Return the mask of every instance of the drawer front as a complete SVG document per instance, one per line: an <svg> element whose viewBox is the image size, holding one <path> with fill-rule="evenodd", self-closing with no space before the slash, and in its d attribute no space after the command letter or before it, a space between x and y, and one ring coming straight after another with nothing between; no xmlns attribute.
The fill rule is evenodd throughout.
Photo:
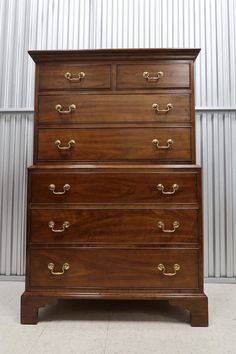
<svg viewBox="0 0 236 354"><path fill-rule="evenodd" d="M148 288L171 289L196 289L199 287L198 276L198 251L195 249L158 249L154 250L146 249L137 250L133 249L122 249L68 248L52 248L48 249L31 249L30 254L30 287L64 288L107 288L111 289L124 288ZM59 275L55 275L50 272L63 272L67 263L70 269L64 270L64 274ZM161 269L161 265L165 266L165 270L159 270L158 265ZM180 266L179 270L174 269L175 264ZM176 274L172 276L163 275L166 273Z"/></svg>
<svg viewBox="0 0 236 354"><path fill-rule="evenodd" d="M42 161L61 161L65 162L76 161L112 161L135 160L151 160L156 162L160 161L167 162L171 161L176 162L176 161L191 162L191 128L133 128L125 127L121 128L61 129L38 129L38 153L37 160ZM157 148L157 139L160 142ZM58 147L55 142L60 143Z"/></svg>
<svg viewBox="0 0 236 354"><path fill-rule="evenodd" d="M38 210L30 210L30 241L33 243L120 243L124 244L133 243L165 243L192 242L197 241L198 223L198 210L170 210L166 209L162 210L121 210L117 209L109 210L96 209L74 210L54 210L56 209Z"/></svg>
<svg viewBox="0 0 236 354"><path fill-rule="evenodd" d="M35 203L134 203L198 203L197 186L197 173L183 173L179 172L159 173L88 173L68 173L59 171L54 173L31 173L31 187L30 202ZM69 191L64 187L69 184ZM63 194L53 194L58 192ZM167 192L172 194L162 194ZM50 185L54 186L52 189Z"/></svg>
<svg viewBox="0 0 236 354"><path fill-rule="evenodd" d="M59 123L63 124L74 123L104 123L134 122L177 123L186 123L190 122L190 95L174 95L163 94L155 95L151 94L141 95L84 95L70 95L44 96L46 95L39 96L38 123Z"/></svg>
<svg viewBox="0 0 236 354"><path fill-rule="evenodd" d="M158 63L154 64L122 64L117 66L117 89L127 89L131 88L144 89L173 88L190 88L190 68L189 64L177 63L171 64L163 63ZM147 73L145 77L145 73Z"/></svg>
<svg viewBox="0 0 236 354"><path fill-rule="evenodd" d="M111 86L111 65L99 65L73 64L68 63L68 64L45 63L39 65L39 90L47 89L51 89L62 90L67 89L71 90L76 89L76 90L91 89L109 89Z"/></svg>

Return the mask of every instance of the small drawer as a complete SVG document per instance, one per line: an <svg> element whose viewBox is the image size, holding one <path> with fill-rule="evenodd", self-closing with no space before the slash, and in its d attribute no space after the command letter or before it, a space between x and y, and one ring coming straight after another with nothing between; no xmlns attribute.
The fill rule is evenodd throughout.
<svg viewBox="0 0 236 354"><path fill-rule="evenodd" d="M182 63L157 63L153 64L123 64L117 65L117 89L129 89L133 88L138 89L147 89L170 88L190 88L190 65Z"/></svg>
<svg viewBox="0 0 236 354"><path fill-rule="evenodd" d="M59 244L74 243L107 243L112 244L116 243L127 244L131 243L134 244L172 243L191 242L196 242L198 238L198 210L172 209L142 209L112 209L112 204L110 209L89 209L73 210L51 209L41 210L36 209L30 210L30 242L35 243L55 243Z"/></svg>
<svg viewBox="0 0 236 354"><path fill-rule="evenodd" d="M93 65L81 64L47 63L43 63L39 65L39 89L42 90L50 89L59 90L63 90L67 89L72 90L103 89L109 89L111 86L111 65Z"/></svg>
<svg viewBox="0 0 236 354"><path fill-rule="evenodd" d="M90 288L129 289L133 288L162 289L199 289L198 272L198 250L196 249L136 249L113 249L79 248L63 248L35 249L30 249L30 269L29 282L31 288L39 287L56 288L63 290L63 288Z"/></svg>
<svg viewBox="0 0 236 354"><path fill-rule="evenodd" d="M29 201L32 203L87 203L91 204L100 203L133 203L137 204L146 203L166 203L170 204L181 203L198 203L197 185L200 175L196 172L182 172L181 170L174 172L163 169L163 173L133 172L96 172L92 170L85 172L66 172L58 170L54 171L42 173L34 171L30 174L30 197Z"/></svg>
<svg viewBox="0 0 236 354"><path fill-rule="evenodd" d="M94 128L62 129L48 129L44 128L38 129L38 153L36 159L39 161L66 162L76 161L77 162L102 161L107 162L112 161L130 161L134 160L162 162L179 162L188 163L192 161L191 140L191 128L167 128L161 127L149 128L143 127L135 128L127 127L117 128Z"/></svg>
<svg viewBox="0 0 236 354"><path fill-rule="evenodd" d="M72 95L40 95L38 98L38 123L58 123L62 124L77 123L118 123L135 122L144 123L148 122L153 123L190 123L190 96L187 94L167 94L125 95L121 94L113 95L85 95Z"/></svg>

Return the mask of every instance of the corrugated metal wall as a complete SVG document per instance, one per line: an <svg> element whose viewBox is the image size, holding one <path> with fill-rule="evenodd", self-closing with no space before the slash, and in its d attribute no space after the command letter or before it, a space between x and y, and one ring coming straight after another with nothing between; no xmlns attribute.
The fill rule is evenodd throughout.
<svg viewBox="0 0 236 354"><path fill-rule="evenodd" d="M205 263L205 275L211 277L236 277L236 188L234 182L236 178L235 140L236 134L236 72L235 68L236 56L236 2L232 0L33 0L0 0L0 9L0 168L0 275L22 275L24 271L25 203L26 179L26 166L30 165L32 160L32 139L33 121L32 117L34 82L34 64L27 54L27 49L65 49L141 47L201 47L202 51L196 63L196 104L198 109L197 120L197 156L204 169Z"/></svg>

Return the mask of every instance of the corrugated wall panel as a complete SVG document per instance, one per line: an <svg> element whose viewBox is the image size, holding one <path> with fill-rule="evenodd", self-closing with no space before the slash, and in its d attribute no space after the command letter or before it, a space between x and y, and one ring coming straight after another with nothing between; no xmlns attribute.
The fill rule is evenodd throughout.
<svg viewBox="0 0 236 354"><path fill-rule="evenodd" d="M34 78L34 64L27 54L27 49L71 49L94 48L171 47L179 48L198 47L202 49L196 63L196 105L200 108L197 117L197 159L203 166L205 253L205 275L212 277L236 277L236 188L233 182L236 178L236 160L233 152L236 151L236 72L235 68L236 56L236 2L232 0L55 0L1 0L0 8L0 114L0 148L3 153L0 157L0 201L1 205L0 222L0 274L23 274L25 226L25 213L26 167L31 163L32 147L32 114L19 112L23 109L33 110Z"/></svg>
<svg viewBox="0 0 236 354"><path fill-rule="evenodd" d="M197 154L199 163L203 166L203 192L204 214L205 252L205 275L212 277L236 277L236 217L236 190L235 186L236 174L236 159L233 155L236 145L235 141L236 133L236 113L203 113L197 115Z"/></svg>
<svg viewBox="0 0 236 354"><path fill-rule="evenodd" d="M0 266L1 274L10 275L22 275L24 271L25 235L26 227L26 190L27 168L32 162L33 138L33 114L0 114L0 147L1 151L0 158L0 215Z"/></svg>

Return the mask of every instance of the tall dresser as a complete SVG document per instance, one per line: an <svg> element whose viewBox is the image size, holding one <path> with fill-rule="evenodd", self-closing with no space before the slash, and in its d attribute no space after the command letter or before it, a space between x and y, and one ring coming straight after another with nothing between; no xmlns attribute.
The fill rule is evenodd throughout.
<svg viewBox="0 0 236 354"><path fill-rule="evenodd" d="M59 51L29 51L36 65L35 105L34 164L28 171L28 211L27 232L26 287L21 299L21 322L25 324L36 324L38 319L38 309L44 305L56 303L58 299L123 299L168 300L171 305L182 306L190 312L191 326L208 326L208 311L207 298L203 290L203 253L201 168L195 165L194 61L199 52L197 49L112 49L107 50Z"/></svg>

